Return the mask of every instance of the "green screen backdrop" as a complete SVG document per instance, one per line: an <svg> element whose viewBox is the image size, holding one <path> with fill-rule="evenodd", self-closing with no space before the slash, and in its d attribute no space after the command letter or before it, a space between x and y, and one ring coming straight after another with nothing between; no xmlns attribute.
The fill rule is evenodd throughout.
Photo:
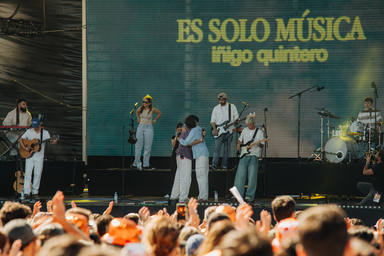
<svg viewBox="0 0 384 256"><path fill-rule="evenodd" d="M264 121L263 109L267 108L267 125L270 138L268 157L295 157L297 140L297 98L287 99L292 95L311 86L323 86L325 90L308 92L302 95L301 132L301 157L309 156L320 144L320 117L316 108L325 108L341 118L331 120L331 126L336 127L355 117L363 107L363 97L373 95L372 82L376 83L379 95L378 108L383 110L384 84L383 74L384 46L384 2L379 0L364 1L344 0L303 1L293 0L243 1L219 0L150 1L136 0L89 0L87 4L87 40L88 92L87 143L88 155L118 156L131 154L127 140L130 121L130 111L135 102L141 103L143 96L151 94L155 106L164 114L156 124L152 152L156 156L169 156L171 151L170 138L173 134L175 125L189 114L198 115L203 128L208 128L212 109L217 103L217 94L223 91L227 93L230 102L235 104L240 112L243 100L251 106L245 113L255 112L261 125ZM213 140L209 135L206 140L212 156L213 150Z"/></svg>

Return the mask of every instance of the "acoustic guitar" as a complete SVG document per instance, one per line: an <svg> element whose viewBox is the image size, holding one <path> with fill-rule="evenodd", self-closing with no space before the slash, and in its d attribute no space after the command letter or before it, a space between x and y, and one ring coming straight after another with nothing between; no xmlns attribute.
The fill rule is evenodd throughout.
<svg viewBox="0 0 384 256"><path fill-rule="evenodd" d="M16 179L13 184L13 188L16 192L20 194L23 190L24 184L24 172L23 172L19 170L15 172L15 175Z"/></svg>
<svg viewBox="0 0 384 256"><path fill-rule="evenodd" d="M38 139L34 139L30 140L26 139L21 139L21 143L23 144L26 149L24 149L21 145L19 148L19 153L22 158L28 158L32 157L35 152L39 151L42 144L46 142L55 143L57 142L59 138L58 135L54 135L50 138L42 141L42 142Z"/></svg>

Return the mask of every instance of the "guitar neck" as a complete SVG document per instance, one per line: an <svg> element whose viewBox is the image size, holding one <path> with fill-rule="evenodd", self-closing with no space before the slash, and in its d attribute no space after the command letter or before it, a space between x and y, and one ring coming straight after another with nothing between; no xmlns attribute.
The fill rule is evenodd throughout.
<svg viewBox="0 0 384 256"><path fill-rule="evenodd" d="M225 125L224 128L226 129L237 122L240 122L246 119L247 118L243 118L241 119L237 120L239 121L236 120Z"/></svg>
<svg viewBox="0 0 384 256"><path fill-rule="evenodd" d="M265 138L260 140L259 140L248 145L247 146L248 142L247 144L243 144L242 147L247 147L251 148L256 145L260 143L265 142L269 140L269 138Z"/></svg>

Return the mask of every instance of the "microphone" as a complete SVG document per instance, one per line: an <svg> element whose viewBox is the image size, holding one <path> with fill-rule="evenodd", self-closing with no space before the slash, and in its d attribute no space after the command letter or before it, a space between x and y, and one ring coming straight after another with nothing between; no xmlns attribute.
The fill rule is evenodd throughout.
<svg viewBox="0 0 384 256"><path fill-rule="evenodd" d="M249 106L249 104L248 104L244 101L240 102L245 106Z"/></svg>
<svg viewBox="0 0 384 256"><path fill-rule="evenodd" d="M371 87L372 88L376 88L376 86L375 82L372 82Z"/></svg>
<svg viewBox="0 0 384 256"><path fill-rule="evenodd" d="M140 103L136 102L133 107L133 109L128 113L131 115L132 115L139 104Z"/></svg>
<svg viewBox="0 0 384 256"><path fill-rule="evenodd" d="M324 89L324 86L320 86L318 85L316 89L318 90L316 91L320 91Z"/></svg>
<svg viewBox="0 0 384 256"><path fill-rule="evenodd" d="M264 109L265 112L269 110L268 109L266 106Z"/></svg>

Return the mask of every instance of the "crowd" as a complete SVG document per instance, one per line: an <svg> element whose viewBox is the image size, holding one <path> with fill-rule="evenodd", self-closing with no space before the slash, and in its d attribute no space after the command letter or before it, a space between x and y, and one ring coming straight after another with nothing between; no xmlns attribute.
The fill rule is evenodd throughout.
<svg viewBox="0 0 384 256"><path fill-rule="evenodd" d="M99 256L108 255L135 256L144 255L148 256L185 255L232 256L238 255L283 256L299 255L316 256L367 255L365 256L383 255L383 224L381 218L374 227L367 227L361 220L348 218L343 210L335 205L321 205L309 208L304 211L295 211L295 201L289 196L277 196L271 203L272 213L262 209L256 222L252 217L254 213L250 205L244 203L236 208L229 205L211 206L205 209L202 221L197 213L198 201L192 197L189 201L185 219L176 213L169 214L165 208L152 214L147 207L142 207L138 213L128 213L124 216L112 216L113 201L102 214L94 213L86 209L78 207L74 202L69 210L65 208L63 192L58 191L52 199L47 202L47 211L42 213L42 203L36 202L32 211L29 206L16 202L5 202L0 211L1 228L0 233L0 256L33 255L50 256Z"/></svg>

